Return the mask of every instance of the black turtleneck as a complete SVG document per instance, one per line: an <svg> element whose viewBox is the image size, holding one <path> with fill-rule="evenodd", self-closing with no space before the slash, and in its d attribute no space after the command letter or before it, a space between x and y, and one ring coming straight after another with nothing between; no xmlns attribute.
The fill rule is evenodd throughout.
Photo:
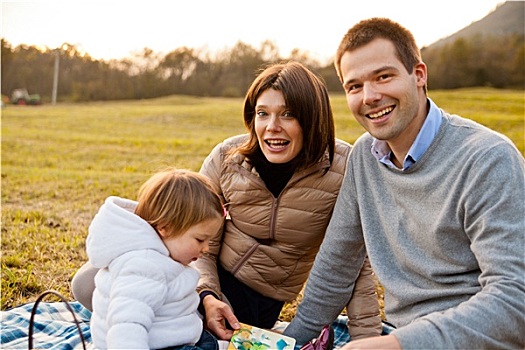
<svg viewBox="0 0 525 350"><path fill-rule="evenodd" d="M260 150L253 158L252 163L267 187L273 195L274 197L278 197L294 173L296 167L296 163L295 159L285 163L270 163Z"/></svg>

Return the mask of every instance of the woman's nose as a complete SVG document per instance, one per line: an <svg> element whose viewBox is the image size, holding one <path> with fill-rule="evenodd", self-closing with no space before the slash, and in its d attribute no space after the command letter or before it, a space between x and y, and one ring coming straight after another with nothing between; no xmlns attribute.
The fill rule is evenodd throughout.
<svg viewBox="0 0 525 350"><path fill-rule="evenodd" d="M278 131L280 128L280 122L278 116L274 116L276 115L269 117L268 123L266 129L268 131Z"/></svg>

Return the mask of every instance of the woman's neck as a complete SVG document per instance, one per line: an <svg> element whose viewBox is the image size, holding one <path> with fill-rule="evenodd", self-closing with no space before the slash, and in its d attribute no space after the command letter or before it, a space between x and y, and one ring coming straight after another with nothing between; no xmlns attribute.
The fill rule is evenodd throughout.
<svg viewBox="0 0 525 350"><path fill-rule="evenodd" d="M255 168L268 189L276 197L278 197L294 173L296 166L296 161L294 159L286 163L270 163L263 154L259 151L252 161Z"/></svg>

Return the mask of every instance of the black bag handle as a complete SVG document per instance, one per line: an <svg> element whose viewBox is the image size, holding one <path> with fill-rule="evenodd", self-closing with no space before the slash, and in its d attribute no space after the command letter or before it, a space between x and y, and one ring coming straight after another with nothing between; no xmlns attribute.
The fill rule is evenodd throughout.
<svg viewBox="0 0 525 350"><path fill-rule="evenodd" d="M31 311L30 319L29 323L28 346L29 350L35 349L33 347L33 337L34 319L37 309L38 305L44 297L51 294L56 296L62 300L66 305L67 309L70 311L73 316L74 321L80 335L81 341L82 341L83 349L86 350L86 346L84 337L80 327L79 321L77 319L73 310L68 302L61 294L56 291L52 290L47 290L41 294L37 299Z"/></svg>

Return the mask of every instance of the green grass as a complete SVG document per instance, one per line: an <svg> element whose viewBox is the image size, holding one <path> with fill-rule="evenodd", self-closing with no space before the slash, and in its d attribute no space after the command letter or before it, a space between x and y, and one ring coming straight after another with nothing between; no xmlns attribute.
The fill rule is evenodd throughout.
<svg viewBox="0 0 525 350"><path fill-rule="evenodd" d="M55 289L72 300L69 283L76 270L87 260L84 243L90 221L106 197L112 195L134 198L139 187L153 172L168 165L197 170L214 145L229 136L245 132L242 120L242 99L200 98L176 96L154 100L74 104L45 105L36 107L7 106L2 111L2 248L1 310L35 300L38 294L47 289ZM445 110L476 120L509 136L524 154L524 100L522 91L473 89L465 90L431 92L429 96ZM363 131L348 111L343 95L332 95L337 137L353 142Z"/></svg>

